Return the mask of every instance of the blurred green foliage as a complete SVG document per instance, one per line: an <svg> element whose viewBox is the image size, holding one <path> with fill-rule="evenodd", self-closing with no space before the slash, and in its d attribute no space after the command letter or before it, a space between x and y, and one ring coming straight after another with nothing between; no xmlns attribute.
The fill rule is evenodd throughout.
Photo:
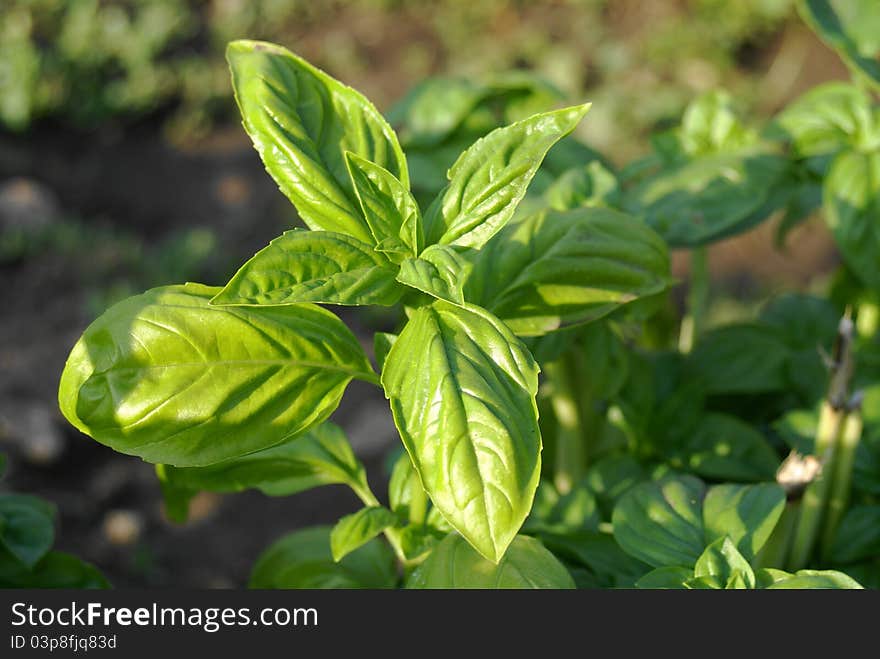
<svg viewBox="0 0 880 659"><path fill-rule="evenodd" d="M295 48L344 79L368 79L366 92L385 106L422 78L439 72L470 77L516 69L531 69L560 87L567 95L595 101L588 128L593 144L604 149L645 131L664 118L678 114L693 94L720 85L747 97L755 92L756 80L740 71L751 49L767 46L767 38L795 18L792 0L706 0L634 2L627 0L439 0L431 3L418 0L6 0L0 4L0 126L19 132L41 117L53 117L88 128L116 116L138 116L162 110L171 136L180 139L202 136L216 119L234 117L223 51L227 41L240 37L275 40Z"/></svg>

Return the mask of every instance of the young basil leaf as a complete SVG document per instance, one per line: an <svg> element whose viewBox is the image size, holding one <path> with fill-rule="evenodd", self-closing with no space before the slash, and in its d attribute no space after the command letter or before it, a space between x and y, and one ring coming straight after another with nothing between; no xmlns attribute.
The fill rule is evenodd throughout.
<svg viewBox="0 0 880 659"><path fill-rule="evenodd" d="M598 160L566 171L552 182L542 195L542 202L549 208L559 211L571 210L576 208L597 206L604 207L614 207L619 205L619 183L614 173Z"/></svg>
<svg viewBox="0 0 880 659"><path fill-rule="evenodd" d="M404 260L397 276L397 281L435 297L459 305L464 304L463 286L472 269L472 261L461 251L447 245L431 245L417 258Z"/></svg>
<svg viewBox="0 0 880 659"><path fill-rule="evenodd" d="M661 567L653 570L639 579L635 584L637 589L685 589L685 583L695 575L693 569L681 567Z"/></svg>
<svg viewBox="0 0 880 659"><path fill-rule="evenodd" d="M530 511L539 476L541 440L537 422L536 396L538 367L522 343L497 318L475 306L460 307L440 301L415 310L388 355L382 375L382 383L390 403L396 425L426 491L442 515L484 556L497 564Z"/></svg>
<svg viewBox="0 0 880 659"><path fill-rule="evenodd" d="M682 150L691 157L697 157L719 153L733 152L751 145L756 141L756 133L743 125L734 108L733 99L729 93L723 90L715 90L703 94L688 106L682 118L682 123L677 135Z"/></svg>
<svg viewBox="0 0 880 659"><path fill-rule="evenodd" d="M221 307L208 304L219 289L195 284L157 288L114 305L86 329L70 354L59 385L59 404L66 418L78 429L120 452L138 456L150 462L184 466L204 466L280 444L324 420L337 407L346 386L355 377L374 382L375 377L359 342L336 316L316 306L304 304L281 307Z"/></svg>
<svg viewBox="0 0 880 659"><path fill-rule="evenodd" d="M870 97L855 85L841 82L832 82L815 87L789 105L776 119L775 123L792 142L797 153L802 157L818 156L835 153L848 147L856 147L863 144L869 145L880 137L880 117L875 114Z"/></svg>
<svg viewBox="0 0 880 659"><path fill-rule="evenodd" d="M871 505L855 506L846 512L836 532L831 556L834 562L839 564L852 563L865 559L874 558L880 555L880 505Z"/></svg>
<svg viewBox="0 0 880 659"><path fill-rule="evenodd" d="M880 149L872 153L846 152L839 155L834 161L824 184L823 201L826 221L847 264L869 288L880 289L880 232L877 219L880 212Z"/></svg>
<svg viewBox="0 0 880 659"><path fill-rule="evenodd" d="M400 533L400 545L405 557L409 560L418 559L422 558L442 541L451 530L451 527L442 531L432 526L410 524L403 528Z"/></svg>
<svg viewBox="0 0 880 659"><path fill-rule="evenodd" d="M345 152L346 162L354 189L378 250L387 254L390 259L398 263L405 257L418 255L424 242L420 211L417 203L407 188L392 174L382 167L350 152Z"/></svg>
<svg viewBox="0 0 880 659"><path fill-rule="evenodd" d="M726 588L734 588L738 586L748 589L754 589L756 585L755 575L749 563L737 549L736 545L726 536L716 540L708 545L697 561L694 570L694 577L718 577Z"/></svg>
<svg viewBox="0 0 880 659"><path fill-rule="evenodd" d="M452 533L436 546L428 557L412 574L405 587L413 589L573 589L574 581L564 566L538 540L525 536L516 536L505 554L497 564L488 560L472 549L462 537Z"/></svg>
<svg viewBox="0 0 880 659"><path fill-rule="evenodd" d="M612 519L615 539L626 552L654 567L693 565L704 550L702 504L705 488L701 481L689 475L637 485L621 497L614 509Z"/></svg>
<svg viewBox="0 0 880 659"><path fill-rule="evenodd" d="M785 506L785 494L781 487L773 483L751 485L731 485L727 484L714 486L709 489L703 503L703 520L706 542L710 543L722 538L729 538L746 560L751 560L766 542L781 516Z"/></svg>
<svg viewBox="0 0 880 659"><path fill-rule="evenodd" d="M25 566L9 552L0 548L0 588L31 589L107 589L111 586L96 567L72 555L58 551L52 551L46 554L32 566Z"/></svg>
<svg viewBox="0 0 880 659"><path fill-rule="evenodd" d="M509 225L481 250L475 259L474 269L464 288L464 299L484 306L500 318L516 333L523 336L538 336L571 324L591 322L638 298L658 293L669 286L669 256L665 244L652 230L636 219L608 209L585 208L561 213L553 211L536 214Z"/></svg>
<svg viewBox="0 0 880 659"><path fill-rule="evenodd" d="M374 538L388 528L395 526L398 522L397 516L393 512L382 506L369 506L341 518L333 528L330 537L330 543L333 560L338 562L344 557Z"/></svg>
<svg viewBox="0 0 880 659"><path fill-rule="evenodd" d="M668 434L668 441L658 444L663 457L676 467L683 467L702 477L712 479L746 481L765 481L773 479L780 462L777 454L762 434L752 426L731 415L710 412L700 415L695 425L680 433L672 431Z"/></svg>
<svg viewBox="0 0 880 659"><path fill-rule="evenodd" d="M398 302L405 289L395 281L396 269L384 256L378 253L369 245L347 235L323 231L299 230L295 229L282 234L243 265L224 288L210 302L214 305L272 306L306 302L348 305L392 305Z"/></svg>
<svg viewBox="0 0 880 659"><path fill-rule="evenodd" d="M536 115L502 128L496 129L476 142L462 154L449 170L448 177L450 182L429 210L425 220L426 244L450 244L465 247L479 248L504 226L511 217L548 150L559 140L573 130L590 107L586 104Z"/></svg>
<svg viewBox="0 0 880 659"><path fill-rule="evenodd" d="M284 194L292 201L303 220L311 228L347 234L372 245L373 236L363 214L345 163L345 152L349 151L386 169L408 189L409 183L406 161L394 132L382 116L366 98L282 47L270 43L241 40L228 44L227 53L235 95L243 119L243 123L266 167Z"/></svg>
<svg viewBox="0 0 880 659"><path fill-rule="evenodd" d="M850 0L843 2L832 0L803 0L797 4L800 15L820 37L826 44L835 49L848 66L874 86L880 88L880 41L876 38L880 27L880 6L873 0Z"/></svg>
<svg viewBox="0 0 880 659"><path fill-rule="evenodd" d="M4 547L12 556L28 569L32 568L51 548L54 541L54 527L56 510L53 505L38 497L18 494L0 494L0 547Z"/></svg>
<svg viewBox="0 0 880 659"><path fill-rule="evenodd" d="M260 555L253 567L249 583L249 588L264 589L320 589L393 588L397 581L393 554L389 547L378 539L373 539L349 554L337 563L333 560L330 547L331 528L327 526L317 526L289 533L274 543Z"/></svg>
<svg viewBox="0 0 880 659"><path fill-rule="evenodd" d="M374 355L379 371L382 371L386 357L391 347L398 338L396 334L381 332L376 332L374 335Z"/></svg>
<svg viewBox="0 0 880 659"><path fill-rule="evenodd" d="M817 570L800 570L790 577L779 580L767 586L767 589L863 589L859 583L844 573L832 570L821 571Z"/></svg>
<svg viewBox="0 0 880 659"><path fill-rule="evenodd" d="M365 468L355 456L341 428L329 422L324 422L291 440L273 447L204 467L176 467L158 464L157 468L167 503L173 504L183 496L187 499L198 491L237 492L252 488L257 489L269 496L287 496L323 485L344 484L356 491L368 491Z"/></svg>

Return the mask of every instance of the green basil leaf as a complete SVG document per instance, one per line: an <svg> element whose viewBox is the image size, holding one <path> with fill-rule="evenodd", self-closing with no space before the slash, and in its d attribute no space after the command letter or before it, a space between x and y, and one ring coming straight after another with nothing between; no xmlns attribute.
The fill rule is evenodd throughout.
<svg viewBox="0 0 880 659"><path fill-rule="evenodd" d="M540 541L556 555L566 562L584 566L593 575L599 587L610 588L632 588L637 580L649 571L649 566L624 552L612 536L606 533L584 530L560 534L545 532L539 534Z"/></svg>
<svg viewBox="0 0 880 659"><path fill-rule="evenodd" d="M111 586L99 570L92 565L72 555L58 551L52 551L46 554L32 566L26 567L8 552L0 549L0 588L31 589L105 589Z"/></svg>
<svg viewBox="0 0 880 659"><path fill-rule="evenodd" d="M382 167L350 152L346 152L346 161L354 188L365 218L372 234L378 251L386 253L390 259L398 263L405 257L418 255L424 242L420 211L417 203L408 189L392 174Z"/></svg>
<svg viewBox="0 0 880 659"><path fill-rule="evenodd" d="M706 589L719 590L724 589L726 584L720 577L714 576L701 576L699 577L693 577L684 582L684 587L689 590Z"/></svg>
<svg viewBox="0 0 880 659"><path fill-rule="evenodd" d="M697 561L694 570L694 577L717 577L724 583L726 588L740 586L749 589L754 589L756 585L755 575L749 563L737 549L736 545L726 536L716 540L708 545Z"/></svg>
<svg viewBox="0 0 880 659"><path fill-rule="evenodd" d="M880 37L880 8L874 0L801 0L797 6L802 17L820 37L827 44L837 51L850 68L876 87L880 87Z"/></svg>
<svg viewBox="0 0 880 659"><path fill-rule="evenodd" d="M450 534L434 548L429 556L413 573L407 581L406 587L416 589L570 589L574 588L573 579L566 569L538 540L525 536L518 536L512 541L508 550L497 564L488 560L472 549L462 537L456 534Z"/></svg>
<svg viewBox="0 0 880 659"><path fill-rule="evenodd" d="M647 178L633 188L624 198L624 209L632 214L639 215L672 247L694 247L709 243L740 233L769 217L773 208L765 206L780 181L787 175L789 164L784 157L754 149L744 153L721 153L702 157L662 169L656 174Z"/></svg>
<svg viewBox="0 0 880 659"><path fill-rule="evenodd" d="M522 343L499 320L477 306L463 308L440 301L415 310L388 355L381 378L401 437L425 488L440 513L484 556L497 564L530 511L539 476L541 441L535 401L538 367Z"/></svg>
<svg viewBox="0 0 880 659"><path fill-rule="evenodd" d="M415 146L431 148L441 142L463 123L473 108L486 96L487 88L467 78L435 77L424 80L412 88L388 113L389 122L400 127L401 135L408 149Z"/></svg>
<svg viewBox="0 0 880 659"><path fill-rule="evenodd" d="M395 282L396 268L382 255L374 251L371 246L347 235L323 231L291 230L282 234L243 265L224 288L210 302L215 305L273 306L307 302L347 305L394 305L405 290Z"/></svg>
<svg viewBox="0 0 880 659"><path fill-rule="evenodd" d="M238 492L248 489L257 489L269 496L287 496L323 485L344 484L356 491L368 491L365 468L355 456L341 428L329 422L324 422L289 441L273 447L204 467L175 467L168 465L157 465L157 469L170 509L181 496L188 498L198 491L227 492Z"/></svg>
<svg viewBox="0 0 880 659"><path fill-rule="evenodd" d="M846 263L869 288L880 289L880 231L877 218L880 213L880 149L872 153L846 152L841 154L834 160L824 184L823 201L826 221Z"/></svg>
<svg viewBox="0 0 880 659"><path fill-rule="evenodd" d="M833 561L840 564L856 562L865 559L880 557L880 505L855 506L847 511L836 532L832 552Z"/></svg>
<svg viewBox="0 0 880 659"><path fill-rule="evenodd" d="M769 302L761 311L760 320L779 329L782 333L782 338L792 347L818 352L819 346L830 347L836 337L839 315L832 303L825 299L803 294L785 294Z"/></svg>
<svg viewBox="0 0 880 659"><path fill-rule="evenodd" d="M640 589L685 589L684 583L693 577L694 573L693 569L681 567L661 567L653 570L639 579L636 583L636 587Z"/></svg>
<svg viewBox="0 0 880 659"><path fill-rule="evenodd" d="M289 533L274 543L260 555L253 567L249 583L249 588L264 589L318 589L393 588L397 581L394 557L389 547L378 539L371 540L346 556L338 563L332 559L330 544L331 528L327 526L317 526Z"/></svg>
<svg viewBox="0 0 880 659"><path fill-rule="evenodd" d="M460 156L448 172L449 184L437 199L425 218L425 234L427 244L452 244L457 246L479 248L504 226L511 217L548 150L560 139L573 130L590 107L586 104L536 115L502 128L496 129L476 142Z"/></svg>
<svg viewBox="0 0 880 659"><path fill-rule="evenodd" d="M754 571L755 575L756 587L758 589L764 589L769 587L773 584L793 576L792 574L779 569L771 568L761 568Z"/></svg>
<svg viewBox="0 0 880 659"><path fill-rule="evenodd" d="M345 152L349 151L386 169L408 189L409 183L406 162L395 133L382 116L366 98L282 47L271 43L240 40L228 44L227 53L235 95L243 119L243 123L266 167L284 194L292 201L308 228L347 234L372 245L373 237L364 217L345 164Z"/></svg>
<svg viewBox="0 0 880 659"><path fill-rule="evenodd" d="M686 368L690 379L700 381L708 394L754 393L785 390L788 386L787 366L792 352L776 328L757 324L742 323L722 326L707 332L701 337L689 356Z"/></svg>
<svg viewBox="0 0 880 659"><path fill-rule="evenodd" d="M358 341L336 316L316 306L307 304L282 307L221 307L208 304L219 289L194 284L156 288L116 304L88 327L73 349L61 377L59 400L62 412L75 427L120 452L141 457L147 461L182 466L204 466L280 444L324 420L337 407L346 386L355 377L375 382L375 376Z"/></svg>
<svg viewBox="0 0 880 659"><path fill-rule="evenodd" d="M376 537L386 529L395 526L398 522L398 518L393 512L382 506L369 506L341 518L333 528L330 537L331 551L334 561L338 562L344 557Z"/></svg>
<svg viewBox="0 0 880 659"><path fill-rule="evenodd" d="M777 523L785 507L785 492L773 482L753 485L731 485L727 484L714 486L709 489L703 503L703 520L705 531L706 542L710 543L725 537L729 538L746 560L751 560L766 542Z"/></svg>
<svg viewBox="0 0 880 659"><path fill-rule="evenodd" d="M435 297L459 305L464 303L463 286L472 269L472 262L460 251L446 245L431 245L417 258L404 260L397 276L397 281Z"/></svg>
<svg viewBox="0 0 880 659"><path fill-rule="evenodd" d="M709 479L747 481L772 481L779 465L778 455L765 438L763 434L750 425L733 416L719 413L706 413L700 416L695 426L682 433L670 432L669 441L660 445L663 455L673 466L686 468L697 475Z"/></svg>
<svg viewBox="0 0 880 659"><path fill-rule="evenodd" d="M560 496L553 485L542 481L539 485L531 512L523 528L527 532L531 534L546 532L563 534L581 530L598 530L599 518L597 503L595 497L584 483L576 483L570 491Z"/></svg>
<svg viewBox="0 0 880 659"><path fill-rule="evenodd" d="M859 583L844 573L832 570L821 571L817 570L800 570L792 576L775 582L767 586L767 589L863 589Z"/></svg>
<svg viewBox="0 0 880 659"><path fill-rule="evenodd" d="M644 468L636 459L629 455L610 455L599 460L589 468L585 477L585 483L596 496L600 504L606 507L610 511L617 499L633 487L647 478L647 474Z"/></svg>
<svg viewBox="0 0 880 659"><path fill-rule="evenodd" d="M704 534L702 518L702 504L705 488L702 482L690 475L637 485L621 497L614 509L612 519L615 539L626 552L654 567L693 565L704 550Z"/></svg>
<svg viewBox="0 0 880 659"><path fill-rule="evenodd" d="M28 568L32 568L52 547L55 534L54 529L56 510L52 504L38 497L18 494L0 494L0 546L4 547L15 559Z"/></svg>
<svg viewBox="0 0 880 659"><path fill-rule="evenodd" d="M880 117L873 111L871 98L854 84L840 82L832 82L815 87L792 103L776 118L775 123L792 142L797 154L804 158L835 153L847 147L870 146L880 137Z"/></svg>
<svg viewBox="0 0 880 659"><path fill-rule="evenodd" d="M593 206L612 207L619 205L619 185L616 175L597 159L588 163L566 171L552 182L542 195L543 202L551 209L559 211L571 210L576 208Z"/></svg>
<svg viewBox="0 0 880 659"><path fill-rule="evenodd" d="M636 299L663 291L669 284L669 257L665 244L652 230L636 219L608 209L584 208L562 213L552 211L536 214L508 226L479 252L464 291L464 299L484 306L500 318L519 335L536 336L573 324L591 322Z"/></svg>

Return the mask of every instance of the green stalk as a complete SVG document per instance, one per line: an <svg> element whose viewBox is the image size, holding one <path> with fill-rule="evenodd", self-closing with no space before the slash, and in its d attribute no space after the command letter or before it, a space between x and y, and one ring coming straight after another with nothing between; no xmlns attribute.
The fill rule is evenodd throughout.
<svg viewBox="0 0 880 659"><path fill-rule="evenodd" d="M821 554L824 560L829 560L837 529L849 503L852 475L856 452L861 437L863 425L861 411L856 407L847 414L837 447L827 512L822 533L821 546Z"/></svg>
<svg viewBox="0 0 880 659"><path fill-rule="evenodd" d="M687 298L687 311L681 322L679 337L679 351L685 354L690 352L702 332L709 303L710 287L710 277L708 265L708 252L705 246L695 247L691 252L690 286Z"/></svg>
<svg viewBox="0 0 880 659"><path fill-rule="evenodd" d="M415 563L407 559L402 548L400 533L398 529L390 528L383 532L394 552L398 560L404 568L410 567ZM353 487L352 489L365 506L370 507L382 505L381 504L367 485L367 488L359 487Z"/></svg>
<svg viewBox="0 0 880 659"><path fill-rule="evenodd" d="M823 463L822 473L806 488L801 501L801 508L787 567L791 572L805 568L812 556L829 495L833 471L835 449L840 435L845 414L844 410L835 408L828 400L823 404L815 442L815 454Z"/></svg>
<svg viewBox="0 0 880 659"><path fill-rule="evenodd" d="M780 568L786 565L800 511L800 501L787 501L782 514L776 526L755 560L755 567L772 568Z"/></svg>
<svg viewBox="0 0 880 659"><path fill-rule="evenodd" d="M573 486L584 474L587 460L580 406L572 386L572 382L569 363L565 359L544 365L544 371L553 386L550 401L557 423L554 472L554 483L558 491L563 494L569 492Z"/></svg>
<svg viewBox="0 0 880 659"><path fill-rule="evenodd" d="M411 523L420 525L424 525L426 520L427 514L428 499L427 494L423 488L419 486L412 488L411 498L409 504L409 518Z"/></svg>

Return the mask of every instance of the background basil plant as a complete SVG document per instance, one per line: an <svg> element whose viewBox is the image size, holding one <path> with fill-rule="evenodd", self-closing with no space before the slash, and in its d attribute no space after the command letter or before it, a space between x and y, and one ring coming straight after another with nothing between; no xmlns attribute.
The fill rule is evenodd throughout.
<svg viewBox="0 0 880 659"><path fill-rule="evenodd" d="M383 531L404 566L425 555L426 540L448 534L414 582L430 585L446 571L435 565L465 554L475 567L458 575L465 583L486 571L478 564L487 558L502 580L535 571L550 585L568 585L567 573L541 545L517 535L531 509L541 470L541 437L536 400L539 366L522 339L606 315L620 306L664 290L669 283L667 250L658 236L640 221L613 210L584 208L562 213L548 209L514 219L515 211L548 150L577 126L589 105L541 113L490 132L457 157L438 196L424 208L412 197L406 159L394 131L367 99L281 47L267 43L240 41L231 44L227 53L244 124L268 170L310 229L287 231L247 262L223 288L191 283L154 289L116 304L90 326L73 349L61 379L59 401L67 420L102 444L155 463L168 493L258 487L276 496L331 482L349 484L367 507L340 522L329 537L336 561ZM403 491L391 493L391 510L380 506L339 429L325 422L354 378L383 387L408 456L399 463ZM358 341L339 318L316 304L404 306L408 319L400 334L376 336L377 374ZM267 553L254 575L259 583L276 554L315 550L318 562L327 552L327 533L294 537Z"/></svg>

